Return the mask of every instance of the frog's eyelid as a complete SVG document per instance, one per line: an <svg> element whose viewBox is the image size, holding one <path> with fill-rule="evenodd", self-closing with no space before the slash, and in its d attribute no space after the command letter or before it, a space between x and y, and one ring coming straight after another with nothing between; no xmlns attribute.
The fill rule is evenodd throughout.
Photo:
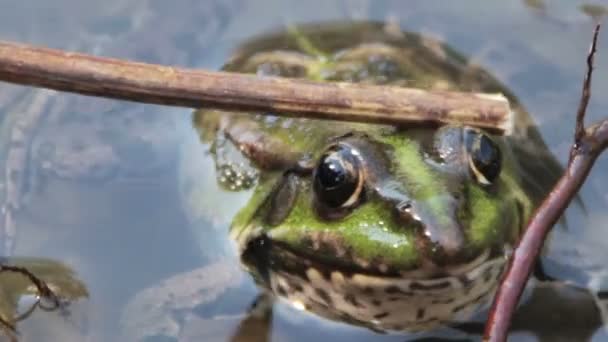
<svg viewBox="0 0 608 342"><path fill-rule="evenodd" d="M490 175L491 180L489 180L487 174L484 174L484 172L478 168L475 162L473 150L480 147L483 137L487 140L492 141L487 135L484 135L484 133L478 132L475 140L471 144L467 146L467 157L469 168L474 175L477 182L485 186L491 185L496 177L495 177L498 173L494 176ZM500 159L500 150L497 150L498 154L497 158ZM498 160L498 170L500 170L500 160Z"/></svg>
<svg viewBox="0 0 608 342"><path fill-rule="evenodd" d="M359 173L358 177L358 182L354 192L353 192L349 198L341 207L343 208L347 208L352 206L356 204L359 200L361 196L363 189L365 181L365 176L361 167L360 167L355 171Z"/></svg>
<svg viewBox="0 0 608 342"><path fill-rule="evenodd" d="M473 173L474 174L476 179L480 184L485 185L491 185L491 183L476 167L472 157L470 153L468 156L468 160L469 168Z"/></svg>
<svg viewBox="0 0 608 342"><path fill-rule="evenodd" d="M357 165L353 167L358 174L357 178L358 182L354 192L349 198L341 207L343 208L347 208L351 207L359 202L361 196L363 191L366 178L365 170L362 166L361 154L357 149L351 148L350 151L351 155L357 160Z"/></svg>

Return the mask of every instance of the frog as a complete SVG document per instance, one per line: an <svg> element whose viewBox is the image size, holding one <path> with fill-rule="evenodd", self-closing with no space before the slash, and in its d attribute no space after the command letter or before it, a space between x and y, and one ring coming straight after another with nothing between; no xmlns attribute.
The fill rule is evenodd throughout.
<svg viewBox="0 0 608 342"><path fill-rule="evenodd" d="M508 259L533 212L563 172L561 166L544 143L532 119L515 97L500 81L443 42L415 33L404 31L390 23L351 22L302 25L248 41L238 48L222 69L226 71L255 74L261 77L291 77L326 82L349 82L440 90L500 93L509 99L515 119L513 133L504 136L465 125L398 126L340 122L260 113L246 113L202 108L193 113L192 123L198 137L185 145L180 162L182 197L207 266L175 276L134 296L124 310L122 324L137 337L162 334L179 338L188 335L187 322L200 322L191 307L202 306L213 307L224 292L240 287L251 292L251 280L262 294L250 311L261 317L256 307L272 310L273 305L284 305L324 319L384 333L414 334L469 320L485 310L492 299ZM219 273L215 262L240 262L241 270L229 266ZM231 278L233 282L208 288L215 278ZM182 297L177 289L186 285L189 291Z"/></svg>

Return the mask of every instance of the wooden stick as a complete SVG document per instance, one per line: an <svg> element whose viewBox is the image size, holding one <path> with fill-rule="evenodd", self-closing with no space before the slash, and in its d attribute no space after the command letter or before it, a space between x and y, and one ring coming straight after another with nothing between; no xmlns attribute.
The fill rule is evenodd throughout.
<svg viewBox="0 0 608 342"><path fill-rule="evenodd" d="M25 85L29 85L76 93L149 103L197 108L204 107L233 110L254 111L278 115L295 116L336 120L396 124L413 124L461 123L508 134L513 126L508 100L500 94L484 94L426 90L389 86L379 86L345 83L319 82L273 77L263 77L234 73L195 70L99 57L0 41L0 80Z"/></svg>
<svg viewBox="0 0 608 342"><path fill-rule="evenodd" d="M599 155L608 147L608 118L588 128L584 127L584 119L591 90L591 79L593 67L593 59L596 51L597 39L600 27L599 23L595 29L590 51L587 60L587 66L580 103L576 117L576 125L574 139L567 168L554 188L534 214L510 261L495 298L485 330L484 341L499 342L506 341L511 318L548 233L564 212L571 200L575 197Z"/></svg>

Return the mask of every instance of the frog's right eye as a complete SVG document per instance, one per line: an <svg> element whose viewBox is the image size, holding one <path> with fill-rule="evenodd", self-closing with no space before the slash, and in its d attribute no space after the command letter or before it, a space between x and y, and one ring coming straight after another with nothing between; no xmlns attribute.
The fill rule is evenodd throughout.
<svg viewBox="0 0 608 342"><path fill-rule="evenodd" d="M483 185L489 185L495 182L499 175L501 170L501 153L498 146L490 137L483 133L469 130L466 139L466 145L468 153L468 157L469 167L476 180Z"/></svg>
<svg viewBox="0 0 608 342"><path fill-rule="evenodd" d="M338 144L329 148L321 157L313 173L313 188L315 195L317 201L326 207L335 209L340 208L349 208L359 203L363 190L364 178L360 160L357 151L346 145Z"/></svg>

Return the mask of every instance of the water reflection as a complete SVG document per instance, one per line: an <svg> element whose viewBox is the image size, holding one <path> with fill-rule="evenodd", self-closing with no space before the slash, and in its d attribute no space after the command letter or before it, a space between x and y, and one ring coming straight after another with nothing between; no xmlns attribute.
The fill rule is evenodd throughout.
<svg viewBox="0 0 608 342"><path fill-rule="evenodd" d="M591 27L590 18L575 5L565 1L546 2L542 14L529 10L523 2L495 2L490 5L477 1L444 2L438 1L403 2L399 1L200 1L109 0L104 2L65 0L47 2L27 1L1 3L0 8L0 38L146 61L218 69L236 45L253 35L291 23L357 18L394 21L409 31L423 32L445 40L499 77L520 99L540 124L543 135L562 162L566 159ZM176 185L175 148L197 138L187 122L191 111L84 98L50 92L49 102L37 110L52 114L33 130L34 138L27 143L35 153L22 156L25 177L19 199L17 255L47 256L64 262L73 267L89 286L91 304L83 310L88 318L87 333L91 340L114 340L124 303L137 292L169 276L204 265L205 258L187 232L189 223L182 210ZM581 193L588 206L588 215L575 209L569 212L570 230L558 229L550 243L546 258L549 272L582 284L600 287L604 284L604 265L607 258L605 212L608 207L607 158L601 158ZM542 298L535 304L538 314L530 315L524 328L542 331L548 341L562 331L571 340L589 336L597 322L597 312L587 299L568 301L560 294ZM376 336L357 329L306 318L303 323L291 320L292 312L274 313L269 334L273 340L301 340L315 338L343 340L363 339L404 340L397 336ZM2 84L0 91L2 137L6 136L6 118L25 113L41 91ZM95 156L89 164L64 158L47 148L48 141L42 136L105 137L112 143L101 149L87 149L88 142L52 142L57 146L67 146L81 155ZM66 165L113 165L98 163L115 159L129 162L131 171L141 165L148 173L124 171L109 174L102 182L87 177L66 176ZM51 330L54 341L81 340L58 321L51 323L32 320L21 327L39 339ZM240 320L235 319L224 325L207 321L194 324L189 336L216 331L212 337L222 340L232 336ZM593 94L604 94L608 86L608 59L601 57L608 46L608 34L601 37ZM117 114L111 129L95 128L95 112L116 108ZM589 110L590 122L608 113L606 97L594 95ZM585 312L586 322L550 321L551 317L573 317L566 309L575 305ZM228 313L242 312L256 296L251 293L243 295ZM130 135L130 128L121 124L144 116L151 127L130 126L142 133ZM139 144L149 134L156 138L156 153ZM541 326L553 322L553 333ZM566 307L554 310L551 305L561 303ZM600 330L594 340L603 340ZM55 158L39 159L38 154ZM176 119L174 123L164 122L168 118ZM161 163L149 164L151 158ZM54 165L49 171L43 165Z"/></svg>

